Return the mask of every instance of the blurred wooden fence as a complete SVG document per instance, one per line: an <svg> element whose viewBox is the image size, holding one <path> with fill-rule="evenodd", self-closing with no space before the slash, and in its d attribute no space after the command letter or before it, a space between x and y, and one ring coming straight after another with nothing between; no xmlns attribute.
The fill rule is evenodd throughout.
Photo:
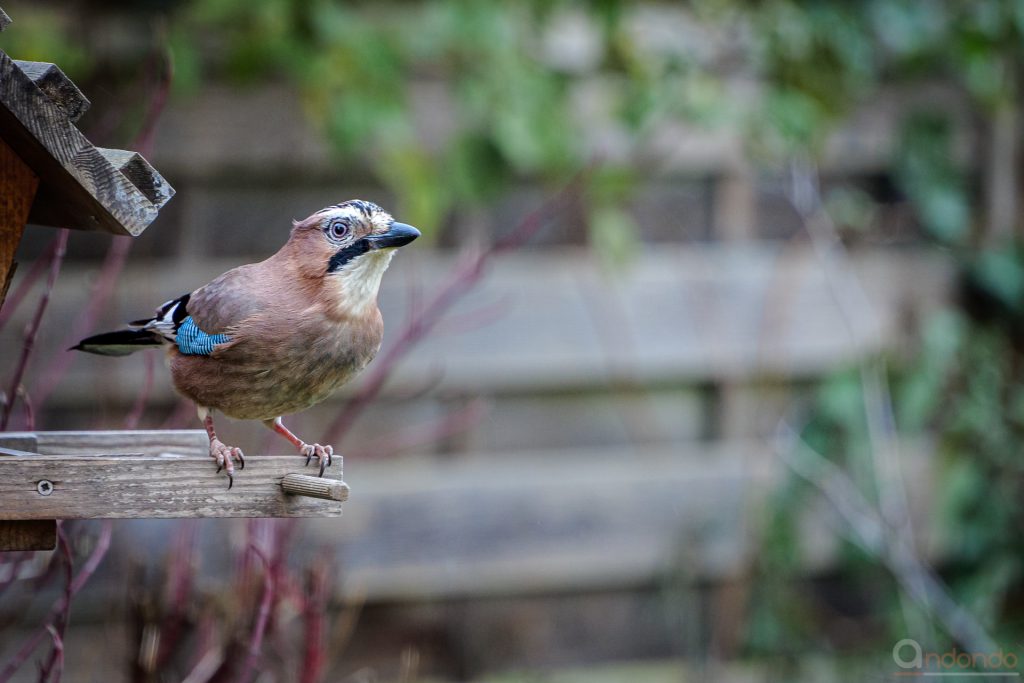
<svg viewBox="0 0 1024 683"><path fill-rule="evenodd" d="M783 472L764 437L813 381L874 353L901 353L920 317L949 299L952 274L942 256L922 248L912 220L898 202L886 204L849 264L866 295L857 310L841 312L827 269L803 239L802 227L781 192L777 175L756 173L745 161L736 135L670 127L652 136L643 149L622 152L655 168L629 208L639 225L641 240L632 259L611 269L584 246L585 235L559 233L496 263L482 286L468 293L450 319L399 367L390 384L341 446L352 491L343 519L311 523L304 533L334 547L343 569L342 593L363 595L384 611L397 604L441 631L441 618L416 612L437 601L549 596L517 616L525 639L584 591L605 594L609 607L607 639L629 656L666 649L656 626L635 631L626 592L649 589L674 573L726 586L749 566L759 533L759 506ZM168 110L153 159L180 191L156 227L137 241L117 292L96 327L133 319L244 260L263 257L281 244L290 220L354 195L388 201L357 171L337 170L302 116L297 99L272 88L240 92L220 88ZM147 367L141 355L126 359L78 358L40 412L41 428L117 428L145 382ZM848 182L869 189L886 184L893 135L903 115L918 106L958 107L955 95L938 86L872 103L833 138L822 173L827 186ZM73 245L44 326L28 384L46 380L49 360L64 352L69 327L87 303L99 266L93 245ZM381 294L389 342L415 299L413 292L434 290L452 270L454 251L417 246L396 258ZM486 217L457 217L441 242L453 247L470 233L508 228L542 195L535 187L514 188ZM408 438L481 397L487 410L480 419L434 445ZM117 539L124 554L143 546L156 558L167 537L165 525L125 523ZM176 407L162 363L158 363L143 426L159 427ZM816 510L810 510L808 569L827 567L836 543ZM313 438L323 432L349 391L293 420L296 430ZM915 513L925 510L930 467L926 447L907 460L915 475L910 492ZM267 452L264 431L256 425L226 424L220 430L250 453ZM23 308L0 337L0 353L10 359L29 310ZM480 610L460 622L467 643L496 617ZM529 641L507 646L509 661L524 665ZM960 147L970 164L970 129L964 125ZM220 540L210 540L208 561L215 565ZM38 238L25 246L26 259L43 248ZM561 638L548 633L551 652Z"/></svg>

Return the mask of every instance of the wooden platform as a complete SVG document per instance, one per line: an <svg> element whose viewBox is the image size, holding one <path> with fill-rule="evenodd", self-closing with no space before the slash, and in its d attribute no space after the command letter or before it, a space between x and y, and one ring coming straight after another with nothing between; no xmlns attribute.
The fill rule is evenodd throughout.
<svg viewBox="0 0 1024 683"><path fill-rule="evenodd" d="M0 435L0 520L36 520L113 518L278 517L340 517L342 500L347 499L347 487L341 480L342 459L337 456L321 480L313 466L306 468L300 455L254 455L247 457L245 470L237 469L232 489L223 473L219 474L207 453L208 441L202 430L176 430L172 431L48 432L13 432ZM283 486L282 481L289 476L297 486ZM301 491L304 495L290 495L285 489Z"/></svg>

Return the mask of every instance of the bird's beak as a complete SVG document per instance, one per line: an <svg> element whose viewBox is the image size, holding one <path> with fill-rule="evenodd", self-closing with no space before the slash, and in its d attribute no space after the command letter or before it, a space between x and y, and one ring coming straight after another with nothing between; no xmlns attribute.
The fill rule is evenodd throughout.
<svg viewBox="0 0 1024 683"><path fill-rule="evenodd" d="M411 242L420 236L420 231L412 226L402 223L394 222L390 227L388 231L382 234L374 235L370 235L365 238L372 249L394 248L403 246Z"/></svg>

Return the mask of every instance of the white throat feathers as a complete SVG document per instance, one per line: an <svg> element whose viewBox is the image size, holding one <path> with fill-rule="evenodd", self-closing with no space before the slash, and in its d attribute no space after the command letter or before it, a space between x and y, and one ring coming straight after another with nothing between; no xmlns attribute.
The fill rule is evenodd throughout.
<svg viewBox="0 0 1024 683"><path fill-rule="evenodd" d="M336 302L342 312L354 314L363 314L370 307L376 305L377 298L382 278L394 255L394 247L370 251L354 259L335 272L327 275L333 286L337 297Z"/></svg>

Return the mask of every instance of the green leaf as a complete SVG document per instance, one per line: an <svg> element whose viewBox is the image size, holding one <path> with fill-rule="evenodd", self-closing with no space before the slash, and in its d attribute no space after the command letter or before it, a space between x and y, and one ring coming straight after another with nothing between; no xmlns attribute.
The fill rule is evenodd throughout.
<svg viewBox="0 0 1024 683"><path fill-rule="evenodd" d="M591 243L606 266L613 270L620 270L629 263L636 252L636 246L639 242L639 229L631 216L619 207L611 206L593 208L590 213L589 222Z"/></svg>

